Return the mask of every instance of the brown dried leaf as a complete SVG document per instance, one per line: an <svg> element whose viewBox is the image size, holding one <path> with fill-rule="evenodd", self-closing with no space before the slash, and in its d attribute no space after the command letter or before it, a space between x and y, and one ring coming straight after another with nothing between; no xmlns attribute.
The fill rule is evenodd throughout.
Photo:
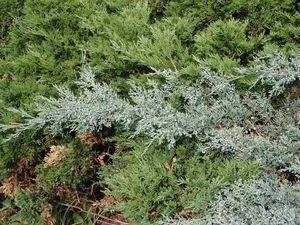
<svg viewBox="0 0 300 225"><path fill-rule="evenodd" d="M105 158L107 155L107 153L103 152L105 153L101 153L96 159L97 162L102 166L104 166L106 163Z"/></svg>
<svg viewBox="0 0 300 225"><path fill-rule="evenodd" d="M181 217L187 218L192 216L194 212L192 209L184 209L176 213L175 218L183 218Z"/></svg>
<svg viewBox="0 0 300 225"><path fill-rule="evenodd" d="M45 225L54 225L56 224L56 220L54 216L53 215L53 206L50 204L49 203L42 213L42 217Z"/></svg>
<svg viewBox="0 0 300 225"><path fill-rule="evenodd" d="M89 145L102 144L103 140L102 141L101 135L100 135L96 133L80 133L79 135L79 139L84 143L88 144Z"/></svg>
<svg viewBox="0 0 300 225"><path fill-rule="evenodd" d="M129 197L124 195L119 199L122 201L128 201Z"/></svg>
<svg viewBox="0 0 300 225"><path fill-rule="evenodd" d="M171 170L173 170L175 168L177 160L177 158L175 155L172 159Z"/></svg>
<svg viewBox="0 0 300 225"><path fill-rule="evenodd" d="M10 216L15 213L16 209L12 208L8 208L2 211L0 211L0 220L1 222L6 219Z"/></svg>
<svg viewBox="0 0 300 225"><path fill-rule="evenodd" d="M15 189L18 185L16 184L18 183L16 179L16 176L13 176L9 178L2 182L2 187L1 185L0 190L5 196L14 197L15 197L16 193L15 194Z"/></svg>
<svg viewBox="0 0 300 225"><path fill-rule="evenodd" d="M65 185L63 185L58 187L57 186L56 192L56 196L57 196L61 199L67 200L71 201L78 200L78 197L75 189L69 187Z"/></svg>
<svg viewBox="0 0 300 225"><path fill-rule="evenodd" d="M299 84L295 84L297 85L292 86L288 93L287 94L287 95L290 99L292 97L297 97L299 95L300 89L300 85Z"/></svg>
<svg viewBox="0 0 300 225"><path fill-rule="evenodd" d="M104 198L99 201L94 202L92 205L97 208L105 208L115 204L116 202L116 200L111 196L105 196Z"/></svg>
<svg viewBox="0 0 300 225"><path fill-rule="evenodd" d="M24 158L21 158L18 164L20 169L21 170L28 169L29 167L29 160L27 158L23 157Z"/></svg>
<svg viewBox="0 0 300 225"><path fill-rule="evenodd" d="M176 201L177 200L181 202L183 201L183 196L181 195L177 195L176 197Z"/></svg>
<svg viewBox="0 0 300 225"><path fill-rule="evenodd" d="M82 142L87 144L90 145L95 145L104 144L105 142L105 140L104 139L109 136L111 136L112 132L111 129L107 128L105 128L99 132L87 132L81 133L79 134L79 138Z"/></svg>
<svg viewBox="0 0 300 225"><path fill-rule="evenodd" d="M148 218L149 216L149 220L153 221L154 220L157 218L157 212L154 211L154 212L149 213Z"/></svg>
<svg viewBox="0 0 300 225"><path fill-rule="evenodd" d="M14 197L16 196L15 190L18 188L25 189L29 190L35 182L35 177L34 168L29 166L29 162L27 158L22 158L17 165L18 165L18 168L16 169L15 174L10 177L7 179L1 182L0 190L5 196Z"/></svg>
<svg viewBox="0 0 300 225"><path fill-rule="evenodd" d="M44 161L44 168L55 167L66 157L68 150L65 146L58 146L60 145L54 146L54 145L50 147L50 149L49 153L45 156Z"/></svg>
<svg viewBox="0 0 300 225"><path fill-rule="evenodd" d="M133 225L132 223L121 214L117 213L104 213L101 218L98 222L97 224L102 225Z"/></svg>
<svg viewBox="0 0 300 225"><path fill-rule="evenodd" d="M170 164L166 162L163 164L165 169L170 172L172 172L174 169L176 165L177 159L177 158L175 155L172 159L172 162L170 166Z"/></svg>
<svg viewBox="0 0 300 225"><path fill-rule="evenodd" d="M162 165L164 165L164 167L167 171L171 171L171 165L170 167L169 163L166 162Z"/></svg>

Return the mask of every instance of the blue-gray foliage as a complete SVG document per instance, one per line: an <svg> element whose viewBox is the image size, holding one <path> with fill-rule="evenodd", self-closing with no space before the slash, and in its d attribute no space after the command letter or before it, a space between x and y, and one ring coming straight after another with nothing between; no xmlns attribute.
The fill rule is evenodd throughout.
<svg viewBox="0 0 300 225"><path fill-rule="evenodd" d="M300 81L300 55L297 54L289 59L281 53L274 55L267 55L266 57L257 59L257 65L252 70L253 73L259 77L258 81L265 85L268 85L270 88L269 92L271 96L275 96L283 93L289 85L297 82L299 85Z"/></svg>
<svg viewBox="0 0 300 225"><path fill-rule="evenodd" d="M268 225L266 224L295 225L300 224L300 186L291 186L286 183L280 183L274 179L267 178L266 181L262 179L244 182L237 181L235 184L228 188L224 189L217 195L215 203L212 206L212 214L205 218L176 221L163 224L176 225L251 225Z"/></svg>
<svg viewBox="0 0 300 225"><path fill-rule="evenodd" d="M270 98L262 94L246 93L241 96L229 80L214 72L207 70L202 71L199 75L199 82L192 85L187 85L179 81L174 72L167 70L154 72L165 78L166 82L162 84L149 80L148 87L133 84L128 100L120 98L107 83L96 83L92 72L87 70L82 73L81 80L77 82L82 91L78 96L69 90L57 87L59 98L43 98L46 104L37 111L37 116L33 117L22 111L14 110L25 117L25 124L2 125L2 130L16 129L14 136L27 129L39 129L45 127L51 134L55 135L65 131L85 132L98 131L106 127L119 127L120 129L133 131L135 135L144 134L150 137L151 142L165 143L172 148L180 138L192 138L198 141L201 152L216 151L246 159L256 160L261 163L271 164L275 166L288 166L296 160L295 156L300 150L299 109L300 103L299 99L293 100L287 99L285 104L279 110L273 107ZM299 75L299 56L295 57L289 60L281 58L284 56L274 56L271 62L257 69L258 79L274 83L274 93L281 93L288 82L294 82ZM173 106L171 100L175 93L180 96L182 109L180 110ZM274 71L282 74L275 80L270 78L268 74ZM280 68L272 62L277 59L280 63Z"/></svg>

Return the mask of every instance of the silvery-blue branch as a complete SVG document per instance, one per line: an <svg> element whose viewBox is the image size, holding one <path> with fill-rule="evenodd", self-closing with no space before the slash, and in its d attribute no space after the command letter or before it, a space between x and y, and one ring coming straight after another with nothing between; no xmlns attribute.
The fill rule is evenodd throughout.
<svg viewBox="0 0 300 225"><path fill-rule="evenodd" d="M300 224L300 186L292 187L289 184L283 183L279 185L277 181L269 178L265 180L261 179L244 182L238 181L230 187L222 190L217 196L215 201L212 206L212 215L207 216L206 218L185 220L166 222L161 223L165 225L246 225L250 224L261 225L271 224L294 225Z"/></svg>
<svg viewBox="0 0 300 225"><path fill-rule="evenodd" d="M134 84L129 94L129 100L122 99L114 92L111 86L105 83L96 83L92 71L86 70L81 74L81 78L77 83L82 91L77 95L66 89L57 87L59 98L43 98L46 104L37 111L37 116L33 117L22 111L14 110L25 117L24 124L1 125L2 132L15 128L15 133L10 137L16 137L21 132L28 129L40 129L45 127L54 135L67 131L83 132L98 131L105 127L113 127L117 126L122 129L133 131L135 135L144 134L151 138L151 142L165 143L172 148L180 138L195 138L204 146L203 151L208 147L212 149L219 149L218 145L222 146L223 152L228 151L240 156L242 150L256 152L257 160L264 154L268 156L258 161L265 162L271 162L270 157L277 154L277 159L283 150L286 154L282 154L282 164L288 160L290 152L286 146L297 146L297 143L289 131L289 135L281 135L282 129L286 127L286 130L298 130L295 116L298 109L294 106L300 104L297 100L291 103L287 99L287 107L280 110L274 109L269 98L257 94L249 93L241 95L227 79L216 73L206 69L199 74L199 81L191 85L186 85L176 77L176 73L169 70L154 72L165 77L166 81L163 85L150 80L147 88ZM181 111L173 106L171 102L174 93L180 97ZM285 70L281 70L274 65L276 68L262 66L259 71L271 72L278 71L283 74ZM249 130L256 135L250 139L244 131ZM297 69L287 69L293 76L297 77ZM293 67L297 60L294 58L289 66ZM281 58L282 64L287 61ZM233 152L231 148L238 148ZM274 61L279 56L274 56ZM261 68L269 68L267 71Z"/></svg>
<svg viewBox="0 0 300 225"><path fill-rule="evenodd" d="M288 58L279 52L277 55L269 55L263 58L258 58L257 61L258 65L253 68L252 71L254 74L258 76L258 81L271 87L270 94L272 96L276 96L283 93L289 85L295 82L300 83L300 55L298 54L290 58Z"/></svg>

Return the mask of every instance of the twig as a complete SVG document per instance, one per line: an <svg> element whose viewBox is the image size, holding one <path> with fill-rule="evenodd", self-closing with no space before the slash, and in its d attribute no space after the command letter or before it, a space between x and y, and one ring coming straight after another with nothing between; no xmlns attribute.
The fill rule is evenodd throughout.
<svg viewBox="0 0 300 225"><path fill-rule="evenodd" d="M252 127L252 128L255 132L257 136L261 136L261 133L258 131L256 126L252 123L250 122L252 121L246 120Z"/></svg>
<svg viewBox="0 0 300 225"><path fill-rule="evenodd" d="M67 203L56 202L59 204L63 206L68 207L68 209L72 208L75 209L79 210L79 211L87 214L93 216L97 216L97 217L102 219L105 220L112 222L114 222L118 223L122 225L132 225L129 223L123 222L117 219L111 219L105 216L101 215L88 211L86 211L80 207L75 205L65 204ZM101 221L102 222L109 224L109 222ZM113 223L112 225L114 225Z"/></svg>
<svg viewBox="0 0 300 225"><path fill-rule="evenodd" d="M169 55L169 59L175 71L178 72L177 68L172 58L171 53L170 51Z"/></svg>
<svg viewBox="0 0 300 225"><path fill-rule="evenodd" d="M77 202L80 203L80 199L78 193L78 191L76 189L75 191L77 199Z"/></svg>

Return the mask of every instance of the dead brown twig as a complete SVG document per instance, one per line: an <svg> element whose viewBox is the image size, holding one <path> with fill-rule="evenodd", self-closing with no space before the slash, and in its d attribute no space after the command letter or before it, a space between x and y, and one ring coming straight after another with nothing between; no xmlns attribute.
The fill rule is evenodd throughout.
<svg viewBox="0 0 300 225"><path fill-rule="evenodd" d="M63 206L68 207L68 209L72 208L77 210L88 215L92 216L97 220L99 220L95 222L100 222L109 225L132 225L132 224L121 221L117 219L111 219L105 216L95 213L94 213L90 211L91 210L87 211L76 205L67 204L65 203L57 202L58 204ZM101 219L96 219L96 218L100 218Z"/></svg>
<svg viewBox="0 0 300 225"><path fill-rule="evenodd" d="M176 66L171 55L171 51L169 54L169 59L176 73L178 71Z"/></svg>

